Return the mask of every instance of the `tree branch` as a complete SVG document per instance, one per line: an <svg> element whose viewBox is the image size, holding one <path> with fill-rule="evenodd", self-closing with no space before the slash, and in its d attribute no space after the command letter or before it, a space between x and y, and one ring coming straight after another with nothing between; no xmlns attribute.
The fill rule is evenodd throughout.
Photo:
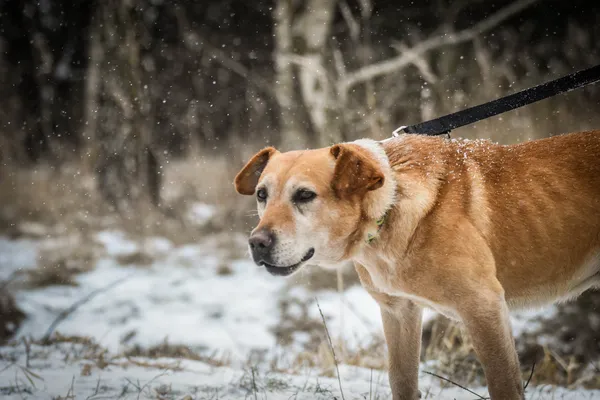
<svg viewBox="0 0 600 400"><path fill-rule="evenodd" d="M54 320L49 327L41 340L43 342L48 342L50 339L56 327L64 320L81 306L89 302L98 295L108 291L123 283L127 280L133 276L133 273L124 278L116 280L109 284L103 287L96 289L74 303L66 309L60 312L58 316Z"/></svg>
<svg viewBox="0 0 600 400"><path fill-rule="evenodd" d="M413 63L419 56L428 51L448 45L454 45L473 40L478 36L494 28L507 19L522 11L540 0L518 0L503 8L488 18L479 22L470 28L458 32L448 33L443 36L437 37L432 37L416 45L409 51L387 60L361 68L348 74L347 78L340 82L341 90L345 91L355 85L371 79L397 71Z"/></svg>
<svg viewBox="0 0 600 400"><path fill-rule="evenodd" d="M437 82L438 78L432 70L429 64L426 60L423 55L415 55L413 50L411 49L403 43L398 43L392 45L398 52L408 56L411 56L415 58L411 62L419 71L422 76L428 83L433 84Z"/></svg>
<svg viewBox="0 0 600 400"><path fill-rule="evenodd" d="M344 20L345 20L347 26L351 37L355 41L357 41L360 34L360 25L353 16L350 7L346 1L340 1L339 4L340 11Z"/></svg>
<svg viewBox="0 0 600 400"><path fill-rule="evenodd" d="M291 53L281 54L277 55L285 62L288 62L295 65L310 71L316 75L321 79L325 80L329 80L327 75L322 66L314 62L313 58L303 55L299 55Z"/></svg>

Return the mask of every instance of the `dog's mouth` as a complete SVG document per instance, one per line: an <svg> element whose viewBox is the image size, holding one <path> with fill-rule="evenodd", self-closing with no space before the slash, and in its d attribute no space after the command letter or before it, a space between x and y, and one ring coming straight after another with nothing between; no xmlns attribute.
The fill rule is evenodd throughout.
<svg viewBox="0 0 600 400"><path fill-rule="evenodd" d="M314 248L310 248L301 261L295 264L288 266L278 266L272 265L262 261L258 264L265 266L268 272L273 275L278 276L287 276L291 274L300 268L302 264L312 258L314 254Z"/></svg>

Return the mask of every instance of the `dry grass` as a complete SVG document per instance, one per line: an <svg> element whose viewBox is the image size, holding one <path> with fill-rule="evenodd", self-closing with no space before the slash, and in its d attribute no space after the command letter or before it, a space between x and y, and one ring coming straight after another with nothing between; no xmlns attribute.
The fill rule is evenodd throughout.
<svg viewBox="0 0 600 400"><path fill-rule="evenodd" d="M523 378L527 380L533 368L532 385L548 384L569 387L582 387L600 389L600 369L596 364L600 357L598 350L592 344L597 338L597 332L586 320L579 325L579 336L583 337L590 336L590 341L583 340L586 345L586 357L579 355L571 348L573 344L571 339L557 337L557 331L553 330L551 334L554 338L549 345L543 346L537 343L543 333L553 329L552 323L543 325L542 331L516 338ZM431 365L435 367L435 372L443 376L448 376L462 384L485 384L485 376L472 346L472 342L460 324L448 320L443 317L438 317L424 328L422 361L433 361ZM565 318L560 316L552 319L558 326L566 323ZM568 341L562 343L563 338ZM577 306L581 311L582 306Z"/></svg>
<svg viewBox="0 0 600 400"><path fill-rule="evenodd" d="M230 359L226 356L217 357L217 352L208 356L203 355L188 346L168 343L165 339L163 343L146 349L136 346L123 354L131 361L131 357L140 357L153 359L162 358L185 359L203 362L213 366L225 366L230 365Z"/></svg>
<svg viewBox="0 0 600 400"><path fill-rule="evenodd" d="M230 266L226 264L221 264L217 267L216 272L216 274L219 276L229 276L233 274L235 272L234 271L231 266Z"/></svg>
<svg viewBox="0 0 600 400"><path fill-rule="evenodd" d="M275 335L279 344L286 347L294 342L294 334L301 333L309 335L309 339L305 345L306 350L310 352L316 351L323 340L322 331L322 323L320 319L311 318L309 315L309 308L315 305L299 299L289 298L279 302L280 315L278 324L272 329Z"/></svg>
<svg viewBox="0 0 600 400"><path fill-rule="evenodd" d="M99 344L97 344L93 338L87 336L67 335L63 335L56 331L48 340L44 341L34 341L31 343L35 344L47 346L52 345L68 343L69 344L77 344L85 346L95 350L104 351Z"/></svg>
<svg viewBox="0 0 600 400"><path fill-rule="evenodd" d="M115 257L119 264L127 266L131 265L138 266L147 266L151 264L155 259L153 256L142 251L135 251L135 252L123 255L119 255Z"/></svg>
<svg viewBox="0 0 600 400"><path fill-rule="evenodd" d="M424 336L421 360L425 362L430 361L430 365L434 371L440 375L449 377L464 385L485 383L483 371L477 360L470 341L463 335L458 324L452 323L440 318L424 331ZM305 351L298 354L288 367L277 366L280 370L297 372L307 367L316 369L324 376L334 376L335 370L335 363L328 343L324 335L322 321L317 327L317 321L305 321L297 325L299 330L311 326L316 339L308 344ZM387 348L383 335L374 335L363 339L361 344L351 347L343 340L334 340L334 347L340 363L376 370L387 370Z"/></svg>
<svg viewBox="0 0 600 400"><path fill-rule="evenodd" d="M77 286L75 279L75 275L80 271L67 267L66 262L59 262L55 264L29 270L25 273L27 274L26 283L27 287L33 289L56 285Z"/></svg>
<svg viewBox="0 0 600 400"><path fill-rule="evenodd" d="M6 164L0 166L0 232L14 238L23 237L33 238L50 237L72 233L84 234L102 229L119 228L137 237L158 236L167 237L175 243L190 243L209 233L226 230L244 230L252 213L246 212L252 201L248 198L236 195L232 184L233 178L241 162L234 162L228 157L193 154L183 159L172 161L164 159L164 172L161 207L157 208L148 204L137 204L134 213L125 215L117 213L99 196L96 185L96 177L84 162L76 161L65 162L61 169L44 164L25 166ZM193 202L199 202L216 205L218 215L202 225L191 224L186 217Z"/></svg>
<svg viewBox="0 0 600 400"><path fill-rule="evenodd" d="M164 187L163 194L165 200L171 209L187 209L190 199L196 199L202 202L219 206L217 217L210 220L202 231L207 232L230 230L245 231L249 227L248 222L253 218L255 213L251 210L254 205L254 201L251 197L238 195L234 190L233 181L235 175L243 165L245 159L223 155L216 156L212 155L196 154L183 159L170 162L165 171ZM256 151L260 149L261 145L256 145Z"/></svg>
<svg viewBox="0 0 600 400"><path fill-rule="evenodd" d="M522 363L526 368L536 361L536 372L531 382L537 384L547 383L565 386L585 386L591 388L600 388L600 353L598 329L600 318L600 291L587 291L575 301L557 305L557 314L539 323L539 328L532 332L525 333L517 339L517 347L520 351Z"/></svg>
<svg viewBox="0 0 600 400"><path fill-rule="evenodd" d="M137 366L146 368L157 369L165 371L182 371L183 369L181 366L179 361L172 362L150 361L132 358L127 358L126 362L111 362L110 365L114 365L126 367L127 366Z"/></svg>
<svg viewBox="0 0 600 400"><path fill-rule="evenodd" d="M353 347L349 347L347 343L339 339L334 341L334 347L338 362L342 364L377 370L387 370L387 350L385 342L382 336L373 336L363 339L363 344ZM334 376L335 370L335 364L330 347L326 340L322 340L318 348L316 353L311 354L307 352L300 354L296 360L297 365L316 367L325 376Z"/></svg>
<svg viewBox="0 0 600 400"><path fill-rule="evenodd" d="M0 172L4 178L0 182L0 201L2 205L0 213L0 229L8 230L13 235L19 235L24 233L19 230L19 224L24 221L35 221L52 228L49 234L68 231L86 231L92 223L101 223L100 216L108 214L108 210L95 194L95 189L93 176L83 170L80 166L72 164L63 166L60 170L48 165L41 164L28 168L12 165L3 165Z"/></svg>
<svg viewBox="0 0 600 400"><path fill-rule="evenodd" d="M467 385L474 383L481 383L485 381L482 367L479 363L470 339L461 325L439 315L431 322L424 327L422 352L421 357L424 362L432 361L435 368L433 372L443 376L450 376L459 383Z"/></svg>
<svg viewBox="0 0 600 400"><path fill-rule="evenodd" d="M338 290L338 270L330 270L314 266L303 267L303 271L294 278L296 283L304 286L311 291L326 290ZM359 277L351 263L349 263L342 268L341 273L342 281L344 289L356 285L360 285Z"/></svg>
<svg viewBox="0 0 600 400"><path fill-rule="evenodd" d="M60 236L40 241L36 268L27 270L18 274L12 287L32 289L56 285L63 285L76 286L76 275L93 269L97 261L104 253L102 246L87 235L76 235Z"/></svg>

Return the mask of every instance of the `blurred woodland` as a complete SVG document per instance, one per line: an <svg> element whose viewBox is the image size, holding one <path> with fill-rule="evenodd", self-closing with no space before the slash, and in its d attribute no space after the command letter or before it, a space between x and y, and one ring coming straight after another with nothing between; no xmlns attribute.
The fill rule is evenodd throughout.
<svg viewBox="0 0 600 400"><path fill-rule="evenodd" d="M4 170L42 165L56 171L71 163L94 176L95 187L110 205L121 210L144 199L158 205L161 201L162 167L168 160L196 153L239 160L267 143L289 148L320 146L361 137L384 138L398 125L414 123L448 113L600 63L600 14L592 2L581 0L416 1L364 0L180 1L146 0L68 1L60 0L0 0L0 168ZM457 136L489 138L504 143L599 126L600 88L591 87L558 97L456 132Z"/></svg>

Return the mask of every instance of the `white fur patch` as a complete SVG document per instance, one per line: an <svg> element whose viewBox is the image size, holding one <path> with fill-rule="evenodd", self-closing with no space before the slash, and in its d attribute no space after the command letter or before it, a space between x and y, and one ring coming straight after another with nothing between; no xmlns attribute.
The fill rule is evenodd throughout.
<svg viewBox="0 0 600 400"><path fill-rule="evenodd" d="M391 208L395 201L396 187L396 181L386 153L380 142L369 139L361 139L353 142L355 144L367 150L372 155L378 166L384 175L384 183L382 187L367 193L365 200L366 211L369 217L376 219L381 217Z"/></svg>

